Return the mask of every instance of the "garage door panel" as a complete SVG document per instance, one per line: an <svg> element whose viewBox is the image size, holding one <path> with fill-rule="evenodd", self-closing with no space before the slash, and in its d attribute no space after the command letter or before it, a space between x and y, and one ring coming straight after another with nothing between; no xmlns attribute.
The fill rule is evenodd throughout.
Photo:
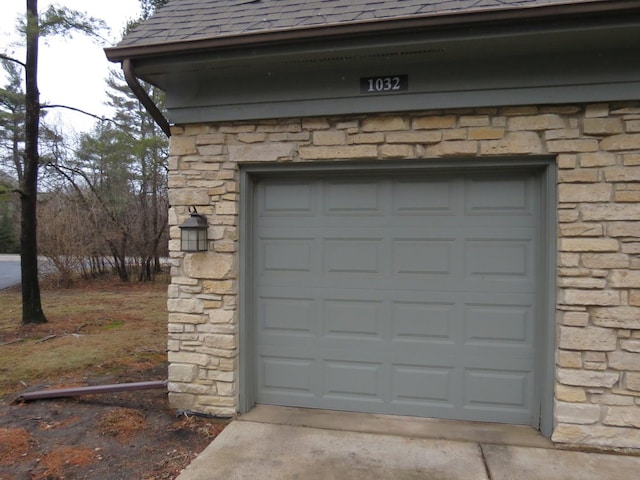
<svg viewBox="0 0 640 480"><path fill-rule="evenodd" d="M260 329L266 332L273 332L280 335L287 334L304 335L313 336L317 318L315 300L311 298L269 297L262 297L257 301L258 323Z"/></svg>
<svg viewBox="0 0 640 480"><path fill-rule="evenodd" d="M323 332L325 336L337 337L345 336L352 337L357 336L376 337L380 335L383 312L381 312L383 306L382 302L375 300L339 300L331 299L323 302L323 327Z"/></svg>
<svg viewBox="0 0 640 480"><path fill-rule="evenodd" d="M275 391L295 393L298 396L302 396L313 397L312 387L315 376L312 371L316 360L312 358L298 358L294 357L262 355L260 358L259 369L261 382L259 387L263 391Z"/></svg>
<svg viewBox="0 0 640 480"><path fill-rule="evenodd" d="M465 248L466 270L467 275L471 277L478 276L484 277L489 276L497 277L509 281L532 278L532 268L531 241L527 239L523 240L485 239L466 240Z"/></svg>
<svg viewBox="0 0 640 480"><path fill-rule="evenodd" d="M420 341L446 341L453 344L452 331L454 316L454 303L417 302L393 302L391 309L391 316L392 334L394 340Z"/></svg>
<svg viewBox="0 0 640 480"><path fill-rule="evenodd" d="M330 273L369 273L384 274L381 268L382 249L383 247L381 238L331 238L323 240L324 264L325 272Z"/></svg>
<svg viewBox="0 0 640 480"><path fill-rule="evenodd" d="M467 178L465 182L465 210L468 215L487 215L491 216L502 215L533 215L534 211L531 190L533 186L533 181L530 177L515 179L513 177L493 178L486 176L485 177Z"/></svg>
<svg viewBox="0 0 640 480"><path fill-rule="evenodd" d="M422 180L410 180L398 180L393 182L392 207L393 213L400 216L407 215L419 216L446 215L455 215L454 186L451 181L444 179L439 181L420 179Z"/></svg>
<svg viewBox="0 0 640 480"><path fill-rule="evenodd" d="M329 180L325 182L324 186L325 190L324 201L324 213L329 216L337 216L341 215L352 216L363 216L374 215L381 216L384 214L383 210L382 185L374 179L367 181L355 181Z"/></svg>
<svg viewBox="0 0 640 480"><path fill-rule="evenodd" d="M393 269L393 273L397 275L406 274L451 275L453 266L453 257L455 250L455 238L439 239L394 239L392 243L391 254Z"/></svg>
<svg viewBox="0 0 640 480"><path fill-rule="evenodd" d="M536 310L538 201L536 179L528 175L494 178L478 174L437 174L429 175L306 178L298 189L293 181L262 180L256 187L254 318L258 402L294 406L532 424L535 393Z"/></svg>
<svg viewBox="0 0 640 480"><path fill-rule="evenodd" d="M282 182L272 180L265 185L260 190L260 195L257 203L259 207L260 216L311 216L315 215L315 201L314 186L315 182L301 180Z"/></svg>
<svg viewBox="0 0 640 480"><path fill-rule="evenodd" d="M465 344L485 345L499 348L502 345L523 344L527 346L533 346L532 305L517 305L481 304L475 305L467 304L465 314Z"/></svg>
<svg viewBox="0 0 640 480"><path fill-rule="evenodd" d="M370 400L374 400L382 402L381 396L384 371L384 365L379 362L348 361L342 360L331 359L323 362L323 380L324 390L323 395L328 401L332 398L343 398L366 397Z"/></svg>
<svg viewBox="0 0 640 480"><path fill-rule="evenodd" d="M281 272L311 272L313 260L312 255L314 240L313 238L294 239L292 238L271 238L269 239L263 239L262 270L266 272L280 271Z"/></svg>
<svg viewBox="0 0 640 480"><path fill-rule="evenodd" d="M465 405L475 407L476 409L492 407L500 409L507 408L526 411L530 408L529 403L531 384L529 371L518 371L467 369L465 373Z"/></svg>
<svg viewBox="0 0 640 480"><path fill-rule="evenodd" d="M452 404L452 387L454 379L454 369L450 367L433 367L421 365L409 365L397 364L392 366L392 372L391 403L402 403L423 406L431 405L435 403L444 404Z"/></svg>

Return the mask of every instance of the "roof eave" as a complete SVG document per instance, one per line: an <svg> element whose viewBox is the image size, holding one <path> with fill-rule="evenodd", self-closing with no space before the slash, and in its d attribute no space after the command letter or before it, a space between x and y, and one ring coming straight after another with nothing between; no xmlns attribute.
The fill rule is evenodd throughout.
<svg viewBox="0 0 640 480"><path fill-rule="evenodd" d="M222 49L276 45L282 45L294 42L320 40L328 38L341 39L357 36L386 33L405 32L415 29L461 27L480 24L511 23L551 19L558 20L579 16L600 14L622 14L627 12L640 10L640 0L589 0L578 3L554 4L523 8L481 10L388 19L380 19L332 25L322 25L208 38L140 45L105 48L106 57L113 62L120 62L126 59L132 60Z"/></svg>

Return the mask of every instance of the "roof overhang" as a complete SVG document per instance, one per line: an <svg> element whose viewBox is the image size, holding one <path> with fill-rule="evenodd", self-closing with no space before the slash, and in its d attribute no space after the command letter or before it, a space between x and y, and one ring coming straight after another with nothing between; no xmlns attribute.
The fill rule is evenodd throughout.
<svg viewBox="0 0 640 480"><path fill-rule="evenodd" d="M176 42L105 49L111 61L121 61L134 89L137 77L166 91L166 105L171 123L186 123L380 111L397 111L421 108L463 108L506 105L636 100L640 98L640 65L635 60L640 42L640 0L585 1L517 9L512 8L331 25ZM410 73L411 90L397 95L368 95L359 91L359 81L372 76ZM160 112L151 104L148 109L159 118Z"/></svg>
<svg viewBox="0 0 640 480"><path fill-rule="evenodd" d="M503 25L525 25L530 26L537 23L565 21L578 21L596 18L601 20L605 16L623 16L629 13L640 11L640 0L587 0L578 3L554 4L523 8L509 8L474 10L461 12L388 19L381 19L330 25L285 29L229 36L222 36L166 43L154 43L106 48L105 52L108 59L113 62L120 62L126 59L136 60L201 53L231 49L255 48L273 46L298 45L302 42L315 42L329 39L333 41L351 39L364 36L404 34L416 31L426 31L435 32L454 28L458 29L476 26L489 25L494 28Z"/></svg>

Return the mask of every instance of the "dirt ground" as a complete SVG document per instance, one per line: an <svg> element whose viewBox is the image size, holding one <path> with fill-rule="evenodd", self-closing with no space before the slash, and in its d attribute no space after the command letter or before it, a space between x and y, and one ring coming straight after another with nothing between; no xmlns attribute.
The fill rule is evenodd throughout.
<svg viewBox="0 0 640 480"><path fill-rule="evenodd" d="M13 402L20 393L47 389L146 381L167 380L166 330L166 283L142 284L123 284L113 279L81 283L72 289L44 288L43 304L49 323L26 327L20 324L21 302L19 288L0 291L0 480L49 480L72 479L111 480L147 480L174 479L224 428L226 421L192 416L176 416L176 411L168 407L166 389L88 395L64 399L40 400L22 404Z"/></svg>
<svg viewBox="0 0 640 480"><path fill-rule="evenodd" d="M60 479L145 480L174 479L215 437L226 426L224 421L192 416L176 416L176 412L168 407L165 390L145 390L85 396L65 399L42 400L19 404L9 404L10 398L0 403L0 480L56 480ZM92 380L91 385L166 379L165 365L118 378L108 377ZM70 378L68 383L58 387L87 385Z"/></svg>

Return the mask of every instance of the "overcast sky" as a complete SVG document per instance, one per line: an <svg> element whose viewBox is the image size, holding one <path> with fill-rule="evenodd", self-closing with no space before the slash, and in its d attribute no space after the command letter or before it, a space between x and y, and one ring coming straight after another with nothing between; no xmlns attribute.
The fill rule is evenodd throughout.
<svg viewBox="0 0 640 480"><path fill-rule="evenodd" d="M90 16L104 20L111 30L103 34L109 41L95 41L81 35L68 39L57 38L41 39L40 48L39 83L42 103L64 104L102 115L108 114L108 109L103 105L106 100L105 91L105 81L110 67L120 68L119 65L108 62L102 49L118 42L126 22L139 16L140 8L138 0L40 0L38 7L42 13L50 4L66 7L86 13ZM13 54L20 60L24 61L24 53L11 45L18 39L15 33L16 19L26 11L26 0L0 0L2 4L0 16L0 52ZM68 113L55 113L52 110L47 119L61 114L60 120L75 130L85 130L93 125L94 119L83 115ZM1 85L5 84L5 77L0 77Z"/></svg>

